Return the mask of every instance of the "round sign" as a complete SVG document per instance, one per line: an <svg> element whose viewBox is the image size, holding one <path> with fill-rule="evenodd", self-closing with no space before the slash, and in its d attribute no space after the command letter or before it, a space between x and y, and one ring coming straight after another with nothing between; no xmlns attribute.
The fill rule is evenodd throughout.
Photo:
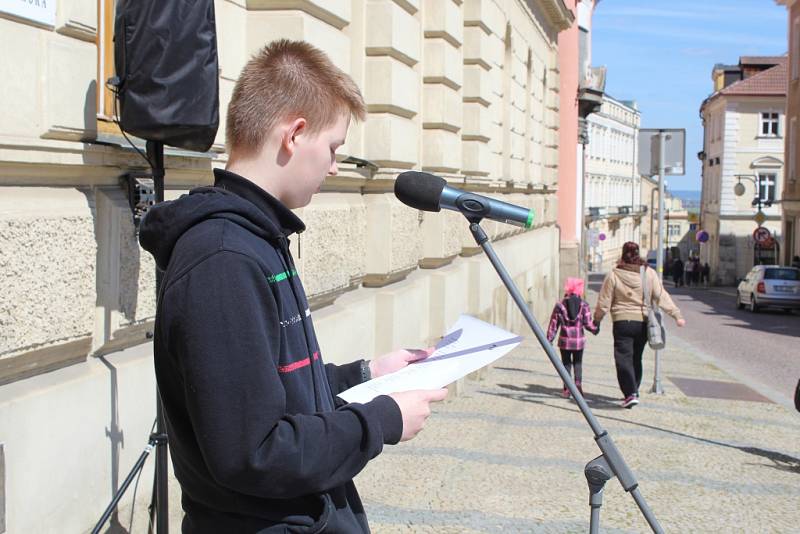
<svg viewBox="0 0 800 534"><path fill-rule="evenodd" d="M604 241L606 238L606 234L602 233L600 233L598 237L598 238L600 241Z"/></svg>
<svg viewBox="0 0 800 534"><path fill-rule="evenodd" d="M709 236L708 232L704 230L701 230L697 232L695 237L698 242L703 243L707 242L709 238Z"/></svg>
<svg viewBox="0 0 800 534"><path fill-rule="evenodd" d="M770 232L768 228L762 227L757 227L753 232L753 238L756 242L761 244L767 242L772 237Z"/></svg>

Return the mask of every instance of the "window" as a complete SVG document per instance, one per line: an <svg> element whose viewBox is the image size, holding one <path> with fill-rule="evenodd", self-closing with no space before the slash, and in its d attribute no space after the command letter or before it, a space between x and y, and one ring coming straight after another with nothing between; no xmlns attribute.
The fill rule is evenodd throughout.
<svg viewBox="0 0 800 534"><path fill-rule="evenodd" d="M668 227L668 235L671 237L675 237L680 235L680 224L670 224Z"/></svg>
<svg viewBox="0 0 800 534"><path fill-rule="evenodd" d="M761 136L778 136L779 113L775 112L761 112L761 125L760 132Z"/></svg>
<svg viewBox="0 0 800 534"><path fill-rule="evenodd" d="M776 173L758 173L759 183L759 195L762 202L771 201L775 200Z"/></svg>

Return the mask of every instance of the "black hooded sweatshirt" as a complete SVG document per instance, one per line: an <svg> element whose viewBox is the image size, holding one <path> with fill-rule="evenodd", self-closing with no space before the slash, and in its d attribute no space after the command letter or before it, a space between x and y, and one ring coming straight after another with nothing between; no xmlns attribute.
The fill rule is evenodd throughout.
<svg viewBox="0 0 800 534"><path fill-rule="evenodd" d="M290 254L288 236L305 229L303 223L290 210L253 183L228 171L216 170L214 187L200 187L176 200L155 205L141 221L140 244L153 255L163 274L156 316L154 344L156 378L164 408L174 472L182 487L183 531L195 533L315 532L346 533L369 532L367 521L352 479L387 444L398 443L402 432L402 416L395 400L383 395L366 404L345 404L334 395L362 381L361 361L341 366L323 365L304 291Z"/></svg>

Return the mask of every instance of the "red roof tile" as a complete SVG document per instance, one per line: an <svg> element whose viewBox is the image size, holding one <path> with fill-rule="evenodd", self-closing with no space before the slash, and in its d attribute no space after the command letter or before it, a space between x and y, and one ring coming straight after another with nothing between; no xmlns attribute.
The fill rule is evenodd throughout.
<svg viewBox="0 0 800 534"><path fill-rule="evenodd" d="M787 88L787 62L788 58L784 56L785 57L775 58L779 61L777 65L744 79L734 83L723 89L718 93L725 95L785 95Z"/></svg>

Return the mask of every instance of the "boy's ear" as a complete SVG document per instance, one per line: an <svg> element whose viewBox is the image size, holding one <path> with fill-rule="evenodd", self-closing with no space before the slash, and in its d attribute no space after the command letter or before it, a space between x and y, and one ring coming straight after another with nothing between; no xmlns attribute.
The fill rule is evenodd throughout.
<svg viewBox="0 0 800 534"><path fill-rule="evenodd" d="M296 147L297 137L298 136L305 133L307 126L307 122L305 118L299 117L286 124L282 135L281 144L282 148L290 154L293 154Z"/></svg>

